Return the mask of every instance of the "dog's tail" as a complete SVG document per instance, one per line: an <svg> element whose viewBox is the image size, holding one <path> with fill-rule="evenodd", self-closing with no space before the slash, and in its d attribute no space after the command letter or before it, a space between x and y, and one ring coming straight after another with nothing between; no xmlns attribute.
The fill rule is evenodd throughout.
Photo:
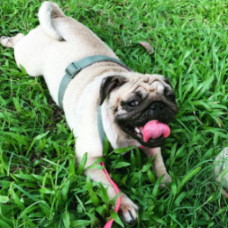
<svg viewBox="0 0 228 228"><path fill-rule="evenodd" d="M47 1L43 3L42 4L39 10L38 15L39 21L41 26L46 33L52 38L58 40L64 40L60 33L54 25L53 23L53 19L56 18L61 17L65 17L64 13L63 12L58 6L58 5L52 2L49 2Z"/></svg>

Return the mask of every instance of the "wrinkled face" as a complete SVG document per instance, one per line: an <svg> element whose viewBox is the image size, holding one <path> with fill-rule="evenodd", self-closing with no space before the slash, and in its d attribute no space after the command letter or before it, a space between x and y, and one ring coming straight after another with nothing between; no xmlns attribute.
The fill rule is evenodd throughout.
<svg viewBox="0 0 228 228"><path fill-rule="evenodd" d="M160 75L141 75L133 74L133 76L126 79L116 77L116 84L111 90L108 99L116 122L124 132L136 140L142 145L148 147L159 147L164 143L164 139L169 135L170 131L168 124L174 117L177 112L177 107L175 101L175 97L169 81L168 79Z"/></svg>

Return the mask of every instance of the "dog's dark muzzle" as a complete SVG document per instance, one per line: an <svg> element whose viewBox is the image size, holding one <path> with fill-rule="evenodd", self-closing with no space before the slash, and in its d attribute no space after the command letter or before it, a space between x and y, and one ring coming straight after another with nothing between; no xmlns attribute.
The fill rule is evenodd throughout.
<svg viewBox="0 0 228 228"><path fill-rule="evenodd" d="M158 123L157 127L162 125L162 122L165 126L166 125L173 120L177 112L177 108L175 104L167 105L165 102L161 101L154 101L141 110L134 110L134 112L128 113L123 116L118 116L116 117L116 121L122 129L122 130L133 138L135 138L141 145L149 147L158 147L165 143L165 139L162 134L163 133L156 138L151 138L147 141L144 140L145 136L145 131L142 131L143 127L144 126L152 121L156 120ZM158 131L162 132L163 131L155 128L152 128L151 131ZM155 135L153 134L150 132L151 135ZM150 125L153 126L155 125Z"/></svg>

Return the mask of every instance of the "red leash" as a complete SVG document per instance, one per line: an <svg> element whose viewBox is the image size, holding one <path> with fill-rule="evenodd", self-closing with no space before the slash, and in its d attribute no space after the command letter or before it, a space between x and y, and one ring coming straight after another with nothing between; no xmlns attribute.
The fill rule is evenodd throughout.
<svg viewBox="0 0 228 228"><path fill-rule="evenodd" d="M117 195L118 194L120 193L120 190L117 185L111 178L108 172L105 168L105 167L104 162L101 162L101 166L103 166L104 167L103 171L107 177L110 183L113 187ZM121 196L119 195L117 199L114 211L117 213L119 210L120 206ZM104 228L111 228L112 226L112 222L113 224L114 219L110 219L105 225Z"/></svg>

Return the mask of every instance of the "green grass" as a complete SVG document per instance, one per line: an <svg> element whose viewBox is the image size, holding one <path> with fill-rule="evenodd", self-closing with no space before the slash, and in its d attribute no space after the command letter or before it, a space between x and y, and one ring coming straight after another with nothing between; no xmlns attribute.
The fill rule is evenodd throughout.
<svg viewBox="0 0 228 228"><path fill-rule="evenodd" d="M58 1L66 14L79 20L90 28L115 50L118 55L129 67L140 72L160 73L169 77L175 89L179 108L179 113L176 120L172 125L172 133L163 149L167 167L173 179L172 184L163 190L158 187L159 182L150 166L152 162L147 159L139 150L132 150L124 155L116 151L106 152L106 164L114 179L125 193L140 206L139 220L135 227L228 227L228 201L221 196L221 191L214 181L212 173L214 158L228 142L228 118L227 114L228 100L228 45L228 4L226 0L143 0L109 0L78 0ZM42 78L31 78L18 69L14 61L12 49L0 48L0 126L0 227L102 227L111 212L110 204L105 191L98 183L91 183L82 173L83 164L77 165L74 157L74 139L66 124L63 114L51 99ZM13 35L19 32L26 33L39 23L36 16L41 1L9 0L1 0L0 11L0 35ZM136 43L140 41L149 41L156 51L151 56Z"/></svg>

